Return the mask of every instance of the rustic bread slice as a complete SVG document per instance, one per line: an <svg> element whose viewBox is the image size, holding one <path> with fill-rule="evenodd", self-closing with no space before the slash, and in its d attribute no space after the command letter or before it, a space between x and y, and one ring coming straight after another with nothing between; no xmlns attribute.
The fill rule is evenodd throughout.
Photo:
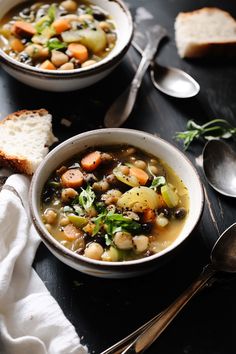
<svg viewBox="0 0 236 354"><path fill-rule="evenodd" d="M178 14L175 21L175 36L178 52L181 57L190 57L188 58L200 57L208 55L236 55L236 21L229 13L218 8L208 8L206 7L201 9L190 12L182 13L184 12Z"/></svg>
<svg viewBox="0 0 236 354"><path fill-rule="evenodd" d="M13 113L8 116L0 122L0 165L10 167L16 171L30 175L34 173L39 164L48 152L48 147L58 140L52 133L51 115L44 109L38 110L24 110Z"/></svg>

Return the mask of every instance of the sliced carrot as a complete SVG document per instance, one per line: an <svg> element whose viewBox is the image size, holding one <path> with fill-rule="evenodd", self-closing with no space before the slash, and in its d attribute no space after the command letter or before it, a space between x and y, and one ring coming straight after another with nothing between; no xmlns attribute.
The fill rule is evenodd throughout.
<svg viewBox="0 0 236 354"><path fill-rule="evenodd" d="M12 29L12 33L21 37L31 37L36 34L36 31L32 24L28 23L29 22L20 21L16 21L13 26Z"/></svg>
<svg viewBox="0 0 236 354"><path fill-rule="evenodd" d="M65 236L67 240L72 241L80 237L82 233L81 231L72 224L69 224L65 226L63 231L64 231Z"/></svg>
<svg viewBox="0 0 236 354"><path fill-rule="evenodd" d="M129 175L134 176L137 178L141 186L142 185L146 185L147 182L149 178L148 174L143 170L140 168L134 167L136 166L131 166L129 171Z"/></svg>
<svg viewBox="0 0 236 354"><path fill-rule="evenodd" d="M92 171L96 169L100 164L102 161L101 156L101 152L97 151L95 151L90 153L81 159L81 165L85 171Z"/></svg>
<svg viewBox="0 0 236 354"><path fill-rule="evenodd" d="M16 52L20 52L24 50L24 46L21 41L20 39L16 38L15 38L11 40L10 43L11 49Z"/></svg>
<svg viewBox="0 0 236 354"><path fill-rule="evenodd" d="M68 20L66 19L60 18L62 19L59 19L55 20L52 24L52 26L57 34L60 34L65 31L70 29L71 27L71 26Z"/></svg>
<svg viewBox="0 0 236 354"><path fill-rule="evenodd" d="M61 180L63 187L76 188L82 186L84 179L84 177L82 173L79 169L69 169L61 176Z"/></svg>
<svg viewBox="0 0 236 354"><path fill-rule="evenodd" d="M153 209L149 208L145 210L144 211L142 217L142 221L145 223L153 222L155 220L156 216L156 215Z"/></svg>
<svg viewBox="0 0 236 354"><path fill-rule="evenodd" d="M56 70L56 68L53 63L49 60L45 60L40 66L41 69L50 70Z"/></svg>
<svg viewBox="0 0 236 354"><path fill-rule="evenodd" d="M72 56L79 60L81 64L82 63L85 62L88 58L88 52L87 48L83 45L78 43L70 43L68 47L68 51L70 52L71 56Z"/></svg>

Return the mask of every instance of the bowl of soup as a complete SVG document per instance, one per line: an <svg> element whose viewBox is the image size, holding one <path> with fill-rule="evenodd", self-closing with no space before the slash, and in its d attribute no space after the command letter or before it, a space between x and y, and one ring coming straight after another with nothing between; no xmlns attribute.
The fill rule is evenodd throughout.
<svg viewBox="0 0 236 354"><path fill-rule="evenodd" d="M67 91L79 89L92 85L108 75L119 63L128 49L131 43L133 28L132 18L128 9L122 0L70 0L58 1L44 0L40 1L2 0L0 4L0 58L3 68L10 74L21 82L40 89L51 91Z"/></svg>
<svg viewBox="0 0 236 354"><path fill-rule="evenodd" d="M123 278L138 275L154 269L165 261L191 233L201 216L204 200L202 188L198 174L186 156L171 144L146 132L120 128L94 130L77 135L62 143L50 152L38 168L32 180L30 192L30 205L32 220L43 241L50 251L64 263L84 273L100 277Z"/></svg>

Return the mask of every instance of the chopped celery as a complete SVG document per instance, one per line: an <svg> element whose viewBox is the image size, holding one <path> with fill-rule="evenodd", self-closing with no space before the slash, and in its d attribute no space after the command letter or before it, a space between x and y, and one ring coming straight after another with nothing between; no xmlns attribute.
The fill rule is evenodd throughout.
<svg viewBox="0 0 236 354"><path fill-rule="evenodd" d="M70 214L66 216L68 217L68 218L73 225L80 228L85 226L86 224L87 226L88 220L86 217L80 216L74 214Z"/></svg>
<svg viewBox="0 0 236 354"><path fill-rule="evenodd" d="M163 198L165 202L169 208L172 208L178 205L179 199L178 194L167 184L161 187L161 193Z"/></svg>

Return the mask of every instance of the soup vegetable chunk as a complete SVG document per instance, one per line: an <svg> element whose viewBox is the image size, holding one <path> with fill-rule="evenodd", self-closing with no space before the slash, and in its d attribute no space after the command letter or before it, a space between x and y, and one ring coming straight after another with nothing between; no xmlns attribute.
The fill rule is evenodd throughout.
<svg viewBox="0 0 236 354"><path fill-rule="evenodd" d="M69 0L57 2L46 1L33 3L24 3L16 7L12 10L2 19L0 27L0 46L10 56L20 62L43 69L50 70L70 70L83 67L87 67L94 64L104 58L112 49L116 42L116 34L115 25L107 12L100 8L92 4L85 1Z"/></svg>
<svg viewBox="0 0 236 354"><path fill-rule="evenodd" d="M79 254L93 259L107 261L119 261L132 260L150 256L164 249L174 241L183 227L188 211L188 192L183 183L166 163L132 146L114 146L110 147L100 147L83 153L62 165L52 174L44 187L42 195L42 219L49 232L64 246Z"/></svg>

